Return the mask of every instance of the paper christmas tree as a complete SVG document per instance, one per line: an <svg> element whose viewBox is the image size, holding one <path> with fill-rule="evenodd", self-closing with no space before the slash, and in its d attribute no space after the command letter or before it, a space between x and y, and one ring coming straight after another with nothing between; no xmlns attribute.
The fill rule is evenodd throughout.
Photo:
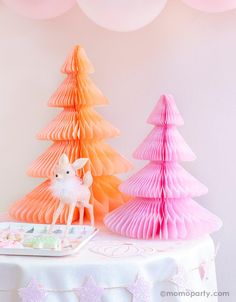
<svg viewBox="0 0 236 302"><path fill-rule="evenodd" d="M105 224L111 230L125 236L143 239L153 238L166 239L184 239L195 238L218 229L222 222L215 216L192 200L191 198L207 193L207 188L199 182L179 165L177 161L191 161L195 159L195 156L175 127L182 125L183 121L177 108L173 97L169 95L163 95L148 119L148 123L153 124L154 128L141 145L134 151L134 157L138 159L151 161L144 168L131 177L121 185L121 190L125 193L134 197L131 201L110 213L105 218Z"/></svg>
<svg viewBox="0 0 236 302"><path fill-rule="evenodd" d="M41 223L51 223L53 214L58 205L58 200L51 193L49 188L50 184L50 179L54 173L54 169L61 155L66 152L71 162L81 157L89 158L89 163L83 171L77 171L84 173L90 169L93 176L92 197L91 201L94 206L95 218L100 219L107 213L124 203L124 195L119 191L118 187L121 181L113 174L128 171L131 167L130 163L109 146L104 140L119 135L119 131L94 110L92 106L108 104L107 100L91 80L88 75L94 71L93 67L89 61L84 50L80 46L76 46L60 70L68 76L59 87L49 101L49 107L62 107L63 111L38 134L38 138L44 140L50 140L54 142L32 165L28 170L28 174L33 177L47 178L48 179L23 198L15 203L10 210L10 215L16 219L22 221ZM60 216L58 222L65 223L68 215L68 208L66 207ZM78 220L78 209L74 214L73 220Z"/></svg>

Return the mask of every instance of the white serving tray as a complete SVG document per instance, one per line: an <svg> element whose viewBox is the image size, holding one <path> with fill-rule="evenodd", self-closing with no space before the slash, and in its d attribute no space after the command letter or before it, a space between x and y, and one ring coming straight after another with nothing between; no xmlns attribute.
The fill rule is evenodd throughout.
<svg viewBox="0 0 236 302"><path fill-rule="evenodd" d="M68 235L66 238L69 240L73 240L73 244L67 247L63 247L61 250L45 249L37 249L25 247L0 248L0 255L11 255L34 256L38 256L59 257L68 256L76 253L90 240L98 233L98 229L89 225L75 225L70 226L68 230ZM41 234L47 234L47 231L51 225L43 224L20 223L16 222L0 222L0 231L5 229L16 230L23 230L26 234L26 236L33 237ZM53 233L60 238L62 238L66 227L65 225L55 225Z"/></svg>

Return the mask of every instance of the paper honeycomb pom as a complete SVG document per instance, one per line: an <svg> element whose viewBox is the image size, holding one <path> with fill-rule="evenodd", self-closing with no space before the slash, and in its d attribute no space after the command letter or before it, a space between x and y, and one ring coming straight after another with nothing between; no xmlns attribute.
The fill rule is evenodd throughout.
<svg viewBox="0 0 236 302"><path fill-rule="evenodd" d="M159 101L150 116L148 122L154 125L154 129L137 149L134 153L135 158L151 161L146 166L119 186L123 192L134 197L130 201L107 215L104 221L106 226L112 231L128 237L143 239L163 239L167 240L186 239L192 239L219 229L221 225L220 219L196 203L192 198L207 193L207 188L193 177L176 162L194 160L195 156L182 137L177 131L176 126L183 124L183 120L171 95L162 95Z"/></svg>

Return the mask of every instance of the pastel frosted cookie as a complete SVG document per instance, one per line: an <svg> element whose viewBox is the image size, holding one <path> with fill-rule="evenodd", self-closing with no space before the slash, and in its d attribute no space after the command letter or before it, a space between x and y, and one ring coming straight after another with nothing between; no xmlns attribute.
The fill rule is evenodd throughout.
<svg viewBox="0 0 236 302"><path fill-rule="evenodd" d="M23 241L23 245L26 247L28 247L38 249L48 249L61 250L61 241L58 237L51 235L42 235L40 236L28 238Z"/></svg>
<svg viewBox="0 0 236 302"><path fill-rule="evenodd" d="M23 240L25 235L25 232L21 230L16 230L4 229L6 230L1 230L0 233L0 240L2 241L9 240L13 241L17 241L19 242Z"/></svg>

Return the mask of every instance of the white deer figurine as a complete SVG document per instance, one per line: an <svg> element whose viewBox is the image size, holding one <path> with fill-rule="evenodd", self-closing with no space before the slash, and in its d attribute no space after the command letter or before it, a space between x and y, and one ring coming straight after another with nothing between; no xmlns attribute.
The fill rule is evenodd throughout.
<svg viewBox="0 0 236 302"><path fill-rule="evenodd" d="M87 208L89 210L90 218L91 225L94 225L94 220L93 205L89 203L91 195L90 189L89 189L92 184L93 180L92 176L90 171L86 172L82 180L78 175L77 177L76 171L84 167L88 160L88 158L83 158L77 159L74 163L70 164L69 160L66 154L63 154L60 158L57 167L56 165L54 176L51 183L51 191L55 197L59 198L60 202L58 207L53 216L53 220L49 232L53 232L52 231L57 220L66 205L69 205L69 212L67 222L67 227L65 233L67 233L68 227L71 225L75 207L79 207L80 220L80 224L83 224L84 212L84 208Z"/></svg>

